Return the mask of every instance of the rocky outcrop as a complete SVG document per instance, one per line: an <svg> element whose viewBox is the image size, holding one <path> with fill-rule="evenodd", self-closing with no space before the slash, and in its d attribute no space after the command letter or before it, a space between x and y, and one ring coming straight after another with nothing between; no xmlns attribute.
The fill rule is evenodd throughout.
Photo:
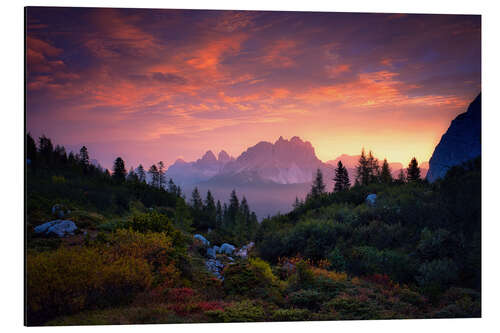
<svg viewBox="0 0 500 333"><path fill-rule="evenodd" d="M53 221L47 222L34 228L34 233L49 235L53 234L58 236L63 237L67 235L74 235L74 232L78 229L76 225L73 221L67 220L55 220Z"/></svg>
<svg viewBox="0 0 500 333"><path fill-rule="evenodd" d="M376 202L377 195L375 194L369 194L368 196L367 194L366 200L365 200L368 205L370 206L374 206Z"/></svg>
<svg viewBox="0 0 500 333"><path fill-rule="evenodd" d="M203 236L199 234L195 234L193 237L196 239L197 239L203 243L203 245L208 246L210 246L210 242Z"/></svg>
<svg viewBox="0 0 500 333"><path fill-rule="evenodd" d="M427 179L431 182L444 177L450 167L461 164L480 155L481 155L481 95L480 93L469 106L466 112L459 115L451 122L450 126L437 145L429 162L429 170L427 174Z"/></svg>

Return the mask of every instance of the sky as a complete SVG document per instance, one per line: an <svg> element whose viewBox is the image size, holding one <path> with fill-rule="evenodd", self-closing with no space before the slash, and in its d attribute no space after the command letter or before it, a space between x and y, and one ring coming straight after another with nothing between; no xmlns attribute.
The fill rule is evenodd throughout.
<svg viewBox="0 0 500 333"><path fill-rule="evenodd" d="M90 156L109 169L116 157L121 156L128 166L150 165L161 160L170 166L178 157L189 161L200 158L207 149L216 153L223 150L236 157L247 148L261 141L275 142L280 136L287 138L297 136L312 143L319 158L326 162L344 153L352 155L359 154L362 147L373 150L376 156L407 164L414 155L420 161L427 161L453 118L464 111L481 89L481 17L476 15L429 15L287 12L64 8L42 8L28 7L26 18L26 128L35 138L45 135L68 150L78 151L83 144L89 149Z"/></svg>

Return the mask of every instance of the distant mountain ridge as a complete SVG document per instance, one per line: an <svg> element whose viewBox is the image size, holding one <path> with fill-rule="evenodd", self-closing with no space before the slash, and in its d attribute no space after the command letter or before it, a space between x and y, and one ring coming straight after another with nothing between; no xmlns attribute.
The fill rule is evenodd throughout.
<svg viewBox="0 0 500 333"><path fill-rule="evenodd" d="M427 179L432 182L440 178L444 177L449 168L467 161L481 155L481 94L479 94L469 106L466 112L459 115L454 119L436 147L429 162L430 167L427 175Z"/></svg>

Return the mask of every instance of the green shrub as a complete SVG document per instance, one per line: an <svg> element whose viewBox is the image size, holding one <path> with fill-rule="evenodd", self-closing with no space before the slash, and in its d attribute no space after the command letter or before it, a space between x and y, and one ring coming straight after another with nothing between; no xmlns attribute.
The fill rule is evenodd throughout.
<svg viewBox="0 0 500 333"><path fill-rule="evenodd" d="M339 315L339 319L350 319L348 320L357 319L375 319L379 318L379 314L376 308L371 304L356 297L347 295L341 295L326 303L325 306Z"/></svg>
<svg viewBox="0 0 500 333"><path fill-rule="evenodd" d="M301 308L305 308L313 310L317 310L320 308L321 304L325 299L325 295L315 290L308 289L304 290L300 290L292 293L288 295L288 300L291 305L297 307Z"/></svg>
<svg viewBox="0 0 500 333"><path fill-rule="evenodd" d="M449 285L457 280L458 276L458 270L456 265L451 259L439 259L423 263L418 270L417 281L424 290L426 292L433 296L435 296L442 291L444 291Z"/></svg>
<svg viewBox="0 0 500 333"><path fill-rule="evenodd" d="M55 251L27 255L27 302L28 324L39 324L57 315L76 313L88 307L120 304L128 302L134 294L150 286L152 281L151 270L146 260L127 256L116 257L93 248L78 247L70 248L62 247Z"/></svg>
<svg viewBox="0 0 500 333"><path fill-rule="evenodd" d="M309 310L305 309L297 309L294 308L290 309L279 309L273 312L271 319L273 321L300 321L309 320L311 317L311 313Z"/></svg>
<svg viewBox="0 0 500 333"><path fill-rule="evenodd" d="M262 321L266 318L266 314L264 308L260 305L248 300L243 301L234 303L227 307L223 310L217 310L204 312L208 315L216 322L249 322Z"/></svg>

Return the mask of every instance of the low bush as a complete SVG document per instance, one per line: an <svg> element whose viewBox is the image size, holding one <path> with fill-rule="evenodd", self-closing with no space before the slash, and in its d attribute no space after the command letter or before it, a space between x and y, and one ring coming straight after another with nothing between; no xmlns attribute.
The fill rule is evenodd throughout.
<svg viewBox="0 0 500 333"><path fill-rule="evenodd" d="M293 308L291 309L279 309L273 312L271 316L271 320L274 321L300 321L309 320L311 317L311 313L309 310L305 309L297 309Z"/></svg>
<svg viewBox="0 0 500 333"><path fill-rule="evenodd" d="M266 314L264 309L262 305L256 303L248 300L244 300L242 301L233 303L229 306L222 310L208 311L204 313L210 316L214 322L249 322L262 321L266 318Z"/></svg>
<svg viewBox="0 0 500 333"><path fill-rule="evenodd" d="M102 252L95 248L76 247L72 248L59 247L59 250L27 255L27 311L28 325L39 324L58 315L69 314L77 312L87 308L127 303L136 293L149 287L152 282L152 275L150 267L145 259L125 256L118 257Z"/></svg>

